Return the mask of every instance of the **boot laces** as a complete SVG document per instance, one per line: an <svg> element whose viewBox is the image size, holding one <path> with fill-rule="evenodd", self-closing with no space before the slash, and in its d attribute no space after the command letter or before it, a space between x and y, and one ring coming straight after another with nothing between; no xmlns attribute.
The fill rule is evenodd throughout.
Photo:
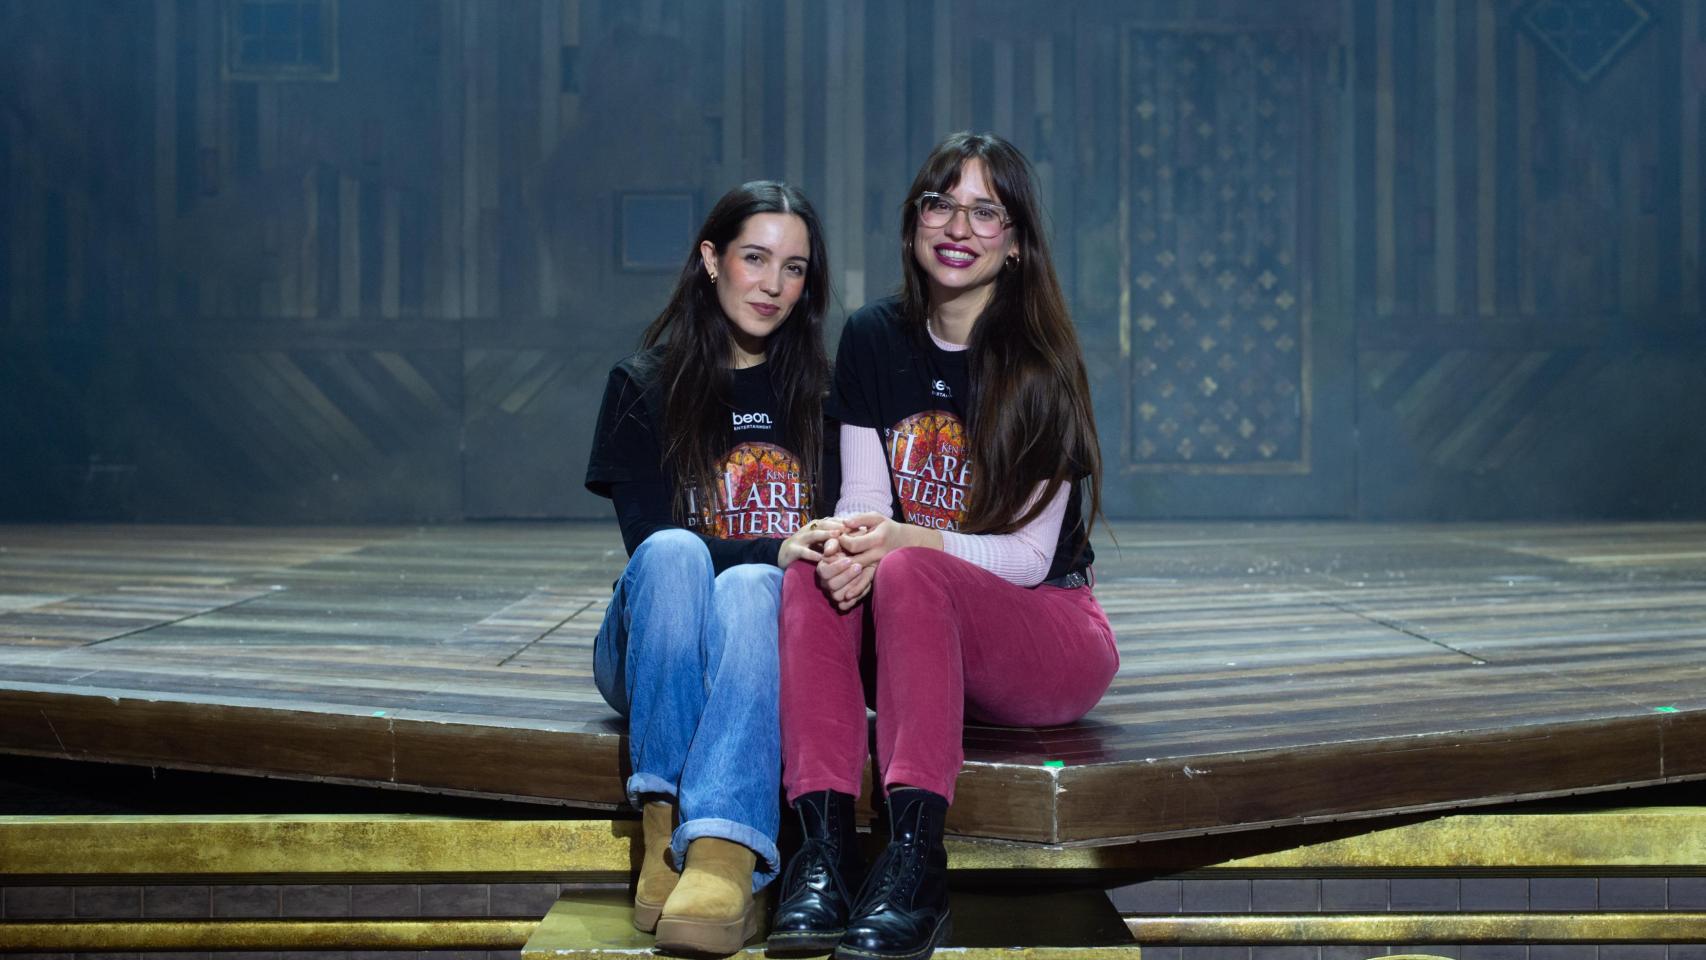
<svg viewBox="0 0 1706 960"><path fill-rule="evenodd" d="M912 886L925 866L926 851L917 838L906 840L894 839L883 851L877 864L874 864L865 894L860 899L860 911L888 901L895 890Z"/></svg>
<svg viewBox="0 0 1706 960"><path fill-rule="evenodd" d="M836 851L825 841L815 838L809 838L802 843L798 853L790 864L783 880L784 898L792 895L813 882L829 878L834 879L836 888L841 889L843 882L834 869Z"/></svg>

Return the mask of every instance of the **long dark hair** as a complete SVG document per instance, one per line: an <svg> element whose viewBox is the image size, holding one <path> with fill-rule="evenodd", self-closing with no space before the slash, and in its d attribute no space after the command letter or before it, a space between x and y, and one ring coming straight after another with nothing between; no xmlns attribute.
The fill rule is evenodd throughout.
<svg viewBox="0 0 1706 960"><path fill-rule="evenodd" d="M967 441L975 468L962 530L978 533L1012 533L1036 517L1064 484L1087 478L1089 501L1081 539L1101 512L1101 460L1087 373L1076 334L1049 252L1029 162L1013 145L996 135L961 132L949 136L927 157L904 202L902 219L903 311L922 341L930 309L928 277L912 251L918 220L917 200L924 191L947 193L958 184L965 162L979 159L1015 231L1018 262L1003 265L990 299L975 323L968 347L969 382ZM1038 483L1047 483L1045 494L1026 510L1026 503Z"/></svg>
<svg viewBox="0 0 1706 960"><path fill-rule="evenodd" d="M697 492L699 509L706 509L722 459L732 445L732 425L728 412L731 399L733 348L730 326L702 262L701 243L710 242L720 257L751 216L767 213L792 214L804 221L810 241L803 293L782 324L766 340L766 357L786 433L797 446L804 476L815 501L820 486L823 439L822 404L830 370L821 330L829 298L829 270L821 225L813 207L796 188L776 181L751 181L729 191L713 206L691 247L668 304L644 333L642 347L663 346L650 375L662 392L662 455L664 467L677 478L674 506L677 522L687 523L689 494Z"/></svg>

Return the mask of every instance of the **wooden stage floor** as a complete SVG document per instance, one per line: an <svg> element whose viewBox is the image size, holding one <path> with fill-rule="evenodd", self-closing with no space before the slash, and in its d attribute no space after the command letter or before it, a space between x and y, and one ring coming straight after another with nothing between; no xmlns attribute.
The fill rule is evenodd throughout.
<svg viewBox="0 0 1706 960"><path fill-rule="evenodd" d="M1706 523L1565 525L1117 524L1118 552L1101 537L1097 589L1120 639L1124 665L1105 701L1081 724L1051 730L972 728L951 827L960 834L1051 843L1103 842L1461 806L1706 777ZM619 803L623 772L621 726L591 684L590 646L623 555L612 524L344 528L0 526L0 752L521 797L595 808Z"/></svg>

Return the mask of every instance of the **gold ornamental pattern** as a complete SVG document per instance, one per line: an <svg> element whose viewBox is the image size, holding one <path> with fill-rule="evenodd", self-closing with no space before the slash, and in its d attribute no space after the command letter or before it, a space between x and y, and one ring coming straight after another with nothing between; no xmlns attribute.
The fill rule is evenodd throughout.
<svg viewBox="0 0 1706 960"><path fill-rule="evenodd" d="M1127 54L1129 113L1125 123L1127 228L1122 345L1127 366L1126 433L1121 442L1126 466L1139 469L1306 468L1307 368L1307 314L1299 262L1303 132L1302 63L1297 38L1292 32L1187 32L1138 30L1129 34Z"/></svg>

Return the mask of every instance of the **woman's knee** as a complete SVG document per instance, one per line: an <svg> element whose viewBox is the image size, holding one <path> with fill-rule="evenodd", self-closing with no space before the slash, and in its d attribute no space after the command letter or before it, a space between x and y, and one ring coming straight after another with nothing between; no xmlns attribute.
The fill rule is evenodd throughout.
<svg viewBox="0 0 1706 960"><path fill-rule="evenodd" d="M711 631L712 641L721 645L716 658L726 664L733 660L749 665L741 669L756 671L774 684L777 659L779 597L783 571L773 566L744 563L725 570L717 576L713 603L718 629Z"/></svg>
<svg viewBox="0 0 1706 960"><path fill-rule="evenodd" d="M782 577L782 571L774 566L754 564L743 564L726 569L716 577L712 603L713 614L729 644L752 644L772 652L776 644Z"/></svg>
<svg viewBox="0 0 1706 960"><path fill-rule="evenodd" d="M655 532L639 545L630 561L630 567L650 573L657 571L677 572L685 575L702 574L707 577L712 576L713 566L708 548L700 537L684 529L670 528Z"/></svg>
<svg viewBox="0 0 1706 960"><path fill-rule="evenodd" d="M768 564L740 564L726 569L716 576L714 590L715 602L719 608L751 614L766 612L773 620L779 603L783 579L783 570Z"/></svg>
<svg viewBox="0 0 1706 960"><path fill-rule="evenodd" d="M942 551L921 547L905 547L885 555L877 564L873 589L879 595L886 589L890 594L940 589L941 581L939 568L942 561L950 556Z"/></svg>
<svg viewBox="0 0 1706 960"><path fill-rule="evenodd" d="M802 560L791 563L783 572L783 589L785 594L791 594L796 591L805 590L821 593L817 585L816 563Z"/></svg>

